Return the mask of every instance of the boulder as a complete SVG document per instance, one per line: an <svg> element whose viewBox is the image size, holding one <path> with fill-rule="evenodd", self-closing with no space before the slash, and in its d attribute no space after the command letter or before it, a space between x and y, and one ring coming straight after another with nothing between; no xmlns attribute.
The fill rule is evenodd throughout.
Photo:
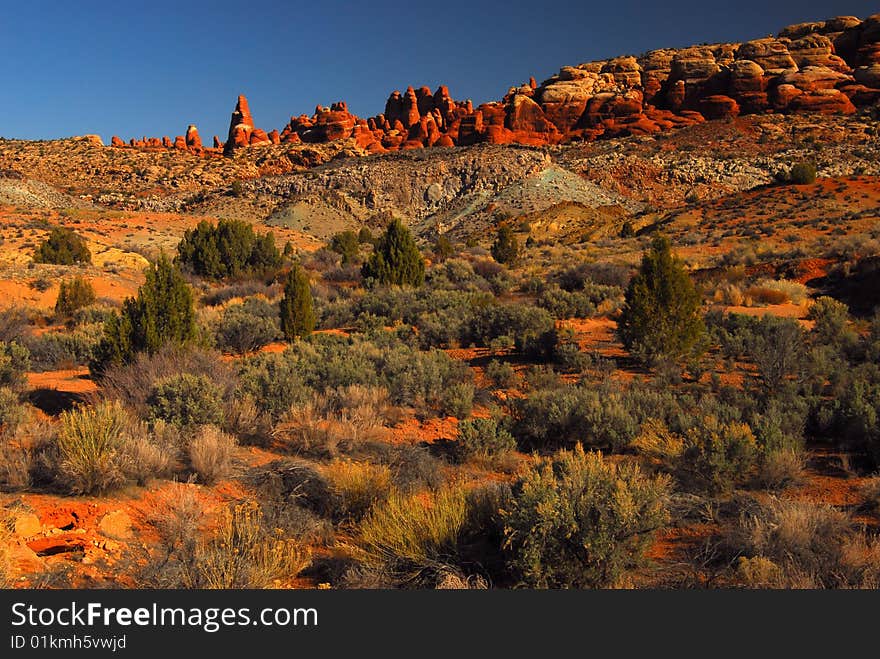
<svg viewBox="0 0 880 659"><path fill-rule="evenodd" d="M794 68L797 66L788 49L786 42L772 37L746 42L739 47L736 53L736 59L746 59L755 62L765 70L782 70Z"/></svg>
<svg viewBox="0 0 880 659"><path fill-rule="evenodd" d="M133 537L132 524L132 519L127 513L121 510L115 510L104 515L99 522L98 529L101 534L107 537L118 540L128 540Z"/></svg>

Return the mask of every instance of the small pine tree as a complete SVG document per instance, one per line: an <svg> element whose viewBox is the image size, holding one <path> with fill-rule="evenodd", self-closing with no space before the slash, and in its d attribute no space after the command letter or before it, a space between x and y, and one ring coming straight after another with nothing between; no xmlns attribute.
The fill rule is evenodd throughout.
<svg viewBox="0 0 880 659"><path fill-rule="evenodd" d="M91 255L85 240L73 231L62 227L55 227L50 232L48 236L39 246L34 254L34 262L62 265L72 265L78 263L91 263Z"/></svg>
<svg viewBox="0 0 880 659"><path fill-rule="evenodd" d="M504 225L499 230L497 234L496 239L491 248L491 252L494 259L499 263L510 265L514 265L519 255L519 243L510 226Z"/></svg>
<svg viewBox="0 0 880 659"><path fill-rule="evenodd" d="M302 268L297 265L289 272L284 288L284 295L280 303L280 322L282 331L288 340L306 336L314 330L316 321L312 296L308 277Z"/></svg>
<svg viewBox="0 0 880 659"><path fill-rule="evenodd" d="M677 360L696 351L705 333L705 326L700 313L700 297L681 261L673 255L669 239L663 236L657 236L652 243L651 247L643 256L639 273L632 279L626 293L626 302L618 324L618 334L625 347L634 355L646 363L653 365L665 360Z"/></svg>
<svg viewBox="0 0 880 659"><path fill-rule="evenodd" d="M420 286L424 283L425 271L424 261L409 230L400 220L395 218L391 222L386 230L378 240L374 251L362 267L363 278L385 285Z"/></svg>
<svg viewBox="0 0 880 659"><path fill-rule="evenodd" d="M358 237L358 242L361 244L373 244L375 240L373 235L371 231L368 226L364 226L359 230Z"/></svg>
<svg viewBox="0 0 880 659"><path fill-rule="evenodd" d="M167 343L182 345L195 341L198 335L192 294L182 274L163 252L156 264L145 269L146 281L139 289L136 298L125 299L121 315L112 317L105 325L103 338L92 366L93 371L100 373L111 363L123 363L131 361L135 354L143 351L154 353Z"/></svg>
<svg viewBox="0 0 880 659"><path fill-rule="evenodd" d="M55 313L59 316L69 316L79 309L94 303L96 298L94 290L90 282L84 278L80 277L75 278L61 282L55 308Z"/></svg>

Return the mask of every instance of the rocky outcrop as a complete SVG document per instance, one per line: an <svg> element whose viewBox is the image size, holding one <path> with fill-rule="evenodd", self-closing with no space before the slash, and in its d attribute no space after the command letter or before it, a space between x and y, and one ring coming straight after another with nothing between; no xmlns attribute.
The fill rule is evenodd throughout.
<svg viewBox="0 0 880 659"><path fill-rule="evenodd" d="M657 49L636 57L626 56L562 67L558 73L539 84L533 79L511 88L501 101L485 103L475 109L470 101L455 101L444 84L433 91L424 85L390 93L382 114L364 119L353 114L343 100L292 118L282 130L268 132L256 128L246 98L239 95L225 144L215 137L212 149L204 148L193 125L174 143L145 138L129 142L136 148L178 148L197 153L234 153L236 149L259 145L290 145L350 140L355 147L368 153L481 143L538 145L630 135L647 135L708 120L731 119L744 114L805 112L851 114L860 106L880 100L880 14L862 20L847 16L788 26L777 35L740 43L709 44L678 49ZM111 145L120 149L126 145L115 136Z"/></svg>

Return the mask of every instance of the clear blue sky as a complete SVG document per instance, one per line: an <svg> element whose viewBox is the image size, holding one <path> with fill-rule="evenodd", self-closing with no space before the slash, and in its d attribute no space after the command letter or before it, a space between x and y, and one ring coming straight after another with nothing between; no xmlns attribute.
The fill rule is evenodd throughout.
<svg viewBox="0 0 880 659"><path fill-rule="evenodd" d="M368 117L383 111L388 92L408 86L447 84L455 99L471 98L477 103L500 98L510 86L534 76L540 81L556 72L560 66L661 47L766 36L791 23L845 15L865 17L880 10L876 2L849 0L742 0L720 3L709 0L648 3L629 0L530 2L467 1L413 2L311 0L307 3L260 0L237 1L97 0L9 0L0 29L1 81L0 137L42 139L89 133L127 137L183 134L188 123L196 123L206 142L214 133L224 138L237 94L246 93L257 125L267 130L282 127L291 114L312 113L315 105L345 99L354 113Z"/></svg>

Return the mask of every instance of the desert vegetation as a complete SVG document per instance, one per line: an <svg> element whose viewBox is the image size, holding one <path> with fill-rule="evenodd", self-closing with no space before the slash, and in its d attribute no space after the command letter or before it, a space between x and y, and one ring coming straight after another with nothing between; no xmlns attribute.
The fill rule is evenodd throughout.
<svg viewBox="0 0 880 659"><path fill-rule="evenodd" d="M802 141L797 152L778 156L778 175L733 193L659 174L649 203L598 209L575 202L522 212L484 204L475 222L434 222L383 210L355 222L334 216L309 234L294 213L273 215L271 230L241 219L260 180L228 178L216 215L141 215L134 211L5 209L4 239L16 248L0 275L12 302L0 310L0 578L15 586L236 588L876 588L880 572L880 370L880 318L876 309L878 183L873 175L832 176L837 165ZM719 136L773 156L753 120L694 127L675 136L615 141L630 163L699 148ZM572 168L576 153L559 147L558 162ZM625 172L613 174L615 189L629 189ZM608 171L589 171L582 177L603 182Z"/></svg>

